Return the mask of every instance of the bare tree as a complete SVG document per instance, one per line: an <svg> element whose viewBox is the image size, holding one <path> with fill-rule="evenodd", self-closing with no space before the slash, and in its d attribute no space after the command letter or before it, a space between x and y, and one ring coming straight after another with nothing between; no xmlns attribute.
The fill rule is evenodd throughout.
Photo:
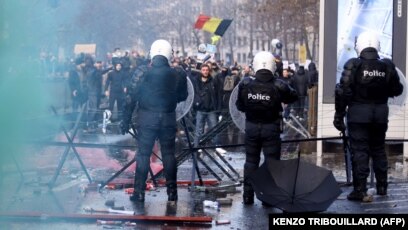
<svg viewBox="0 0 408 230"><path fill-rule="evenodd" d="M255 0L235 1L220 0L216 2L200 1L190 10L192 6L191 1L185 0L170 1L158 0L145 1L139 0L113 0L99 1L97 5L93 0L83 0L83 9L76 23L84 35L81 39L96 42L102 47L111 45L120 46L128 46L138 41L146 47L159 37L174 39L175 45L181 49L182 54L186 55L186 47L196 47L203 42L209 42L210 33L192 29L194 23L200 11L205 10L210 16L235 19L221 41L221 45L227 45L230 54L234 54L237 39L247 35L249 42L249 56L253 55L255 41L260 40L262 45L261 49L270 50L270 41L276 37L284 43L283 52L284 58L296 61L298 44L305 44L307 52L307 59L315 59L318 42L318 32L319 0ZM237 31L236 24L238 20L248 25L245 31Z"/></svg>
<svg viewBox="0 0 408 230"><path fill-rule="evenodd" d="M158 37L160 25L158 14L154 10L157 5L157 1L125 0L116 1L112 0L106 1L99 1L97 5L94 0L83 0L83 6L80 15L77 19L77 26L80 27L86 41L97 43L99 47L106 48L111 50L115 47L129 47L137 40L142 41L142 45L146 46L150 44Z"/></svg>
<svg viewBox="0 0 408 230"><path fill-rule="evenodd" d="M297 46L300 42L306 45L307 55L308 59L313 59L314 53L310 51L310 36L313 36L313 44L317 44L318 37L316 35L318 29L319 17L319 0L276 0L272 1L264 0L259 0L257 1L249 1L246 5L255 20L254 25L258 25L257 28L261 34L266 37L269 41L275 38L281 39L284 44L283 53L286 58L292 56L291 60L295 62ZM315 29L309 34L309 28ZM288 51L292 51L291 55Z"/></svg>
<svg viewBox="0 0 408 230"><path fill-rule="evenodd" d="M313 60L314 55L314 53L312 57L312 51L311 53L309 38L310 40L309 28L312 29L312 35L316 33L318 27L319 17L318 11L319 7L319 1L315 0L297 0L295 5L298 10L300 19L299 17L297 20L300 24L301 27L299 28L301 35L301 42L303 42L306 48L306 50L307 58ZM313 39L316 39L316 36L313 36Z"/></svg>
<svg viewBox="0 0 408 230"><path fill-rule="evenodd" d="M181 49L182 56L186 56L186 45L190 46L195 43L192 40L193 35L199 43L200 39L201 40L197 32L198 31L194 31L194 25L196 18L199 14L198 7L192 9L190 5L192 1L186 0L180 0L168 4L167 11L164 16L172 20L163 20L163 24L161 26L161 31L167 34L172 34L171 31L175 32L178 39L179 44L175 44Z"/></svg>

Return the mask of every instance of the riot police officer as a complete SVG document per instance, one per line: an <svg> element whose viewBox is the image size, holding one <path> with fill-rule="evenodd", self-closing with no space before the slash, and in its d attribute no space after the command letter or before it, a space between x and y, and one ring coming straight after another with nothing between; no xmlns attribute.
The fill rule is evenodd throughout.
<svg viewBox="0 0 408 230"><path fill-rule="evenodd" d="M160 143L168 196L168 201L177 201L177 166L175 156L176 116L175 110L178 102L185 101L188 95L186 74L171 68L169 63L173 54L172 48L169 42L165 40L157 40L151 45L150 54L152 60L151 67L145 67L137 69L131 80L128 93L125 104L124 114L122 124L122 134L128 132L133 110L137 105L137 110L136 127L138 135L138 150L136 154L137 167L136 165L134 191L129 200L144 203L147 174L150 166L150 157L156 138Z"/></svg>
<svg viewBox="0 0 408 230"><path fill-rule="evenodd" d="M261 150L263 150L265 160L272 159L280 160L281 143L280 134L281 132L282 112L281 102L288 104L297 100L297 95L296 91L283 81L274 77L276 66L273 55L265 50L256 54L253 61L253 66L255 73L255 78L246 78L239 84L238 97L236 103L237 109L245 113L246 117L245 130L245 137L246 159L244 166L244 185L243 200L244 204L254 204L254 191L248 179L251 174L259 167Z"/></svg>
<svg viewBox="0 0 408 230"><path fill-rule="evenodd" d="M336 86L335 93L335 114L333 124L340 131L344 131L346 128L343 117L347 116L347 125L352 153L352 159L353 191L346 197L350 200L361 201L367 196L366 182L370 171L369 164L369 158L371 157L373 161L373 169L375 174L377 191L378 195L387 195L387 157L385 151L385 137L388 126L388 114L389 110L387 102L389 97L394 97L400 95L403 91L403 85L399 82L399 78L395 66L391 60L379 58L380 43L376 35L369 32L363 32L358 37L356 41L355 47L358 57L349 59L345 64L340 81Z"/></svg>

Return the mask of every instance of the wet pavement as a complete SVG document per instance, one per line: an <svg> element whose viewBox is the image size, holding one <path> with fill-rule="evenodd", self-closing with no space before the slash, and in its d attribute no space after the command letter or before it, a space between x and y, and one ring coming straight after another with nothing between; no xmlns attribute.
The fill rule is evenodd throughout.
<svg viewBox="0 0 408 230"><path fill-rule="evenodd" d="M28 145L25 152L2 166L0 208L1 214L14 213L20 218L16 219L0 218L0 229L206 229L210 228L223 229L268 229L268 215L283 212L273 207L264 207L258 199L254 205L242 205L242 186L235 186L236 182L224 173L235 174L210 148L209 152L217 161L218 165L203 153L201 158L221 180L218 186L197 187L193 192L187 185L179 185L179 200L176 204L167 202L166 187L159 186L147 191L145 205L136 205L130 201L126 188L131 186L122 181L132 181L134 169L134 165L125 170L113 181L117 186L105 187L98 191L96 185L104 182L134 157L134 152L130 149L115 148L110 144L127 145L134 144L132 137L112 134L90 133L80 131L77 138L83 143L93 143L106 144L107 148L76 148L93 182L91 186L75 155L71 152L66 159L54 186L50 189L48 185L57 171L57 166L65 149L63 146L46 146ZM389 173L389 195L384 197L374 195L371 203L349 202L345 196L353 189L345 184L344 156L340 153L325 152L321 158L317 158L315 153L300 154L303 160L331 170L341 187L342 193L324 213L408 213L408 203L407 162L402 159L402 154L390 154ZM188 222L156 221L137 221L128 227L124 222L117 225L98 225L95 220L82 221L70 219L54 221L51 214L69 215L74 214L91 214L86 210L109 210L106 201L114 202L114 206L123 210L132 211L136 215L151 217L211 217L213 221L200 224ZM242 176L245 155L241 147L235 147L220 155ZM180 163L178 170L178 180L189 181L192 175L192 159ZM298 144L283 145L282 160L296 157L296 152L299 148ZM232 200L232 204L222 205L217 208L203 206L205 200L214 201L218 199ZM198 165L204 181L214 181L214 175L201 164ZM21 218L33 213L39 214L39 218ZM64 141L62 134L57 134L54 140ZM154 160L154 164L160 164L159 160Z"/></svg>

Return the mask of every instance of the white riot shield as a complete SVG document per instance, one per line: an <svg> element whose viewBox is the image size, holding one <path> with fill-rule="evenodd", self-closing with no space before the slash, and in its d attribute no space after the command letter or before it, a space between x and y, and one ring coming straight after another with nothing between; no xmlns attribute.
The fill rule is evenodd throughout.
<svg viewBox="0 0 408 230"><path fill-rule="evenodd" d="M193 85L190 79L187 76L187 84L188 96L186 100L178 103L176 109L176 117L177 121L179 120L187 114L191 108L194 100L194 90Z"/></svg>
<svg viewBox="0 0 408 230"><path fill-rule="evenodd" d="M402 110L405 104L407 97L408 93L407 92L407 84L405 76L399 68L396 68L400 81L404 88L402 94L399 96L393 98L389 98L388 102L389 108L389 115L390 117L396 114Z"/></svg>
<svg viewBox="0 0 408 230"><path fill-rule="evenodd" d="M245 132L245 120L246 118L245 113L242 112L237 109L236 104L237 99L238 95L238 89L239 83L233 90L230 97L229 104L229 111L233 121L235 125L239 128L241 132Z"/></svg>

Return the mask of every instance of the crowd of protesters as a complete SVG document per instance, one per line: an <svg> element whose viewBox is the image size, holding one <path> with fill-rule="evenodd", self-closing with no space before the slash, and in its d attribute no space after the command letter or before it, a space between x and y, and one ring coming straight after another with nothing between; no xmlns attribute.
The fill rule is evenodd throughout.
<svg viewBox="0 0 408 230"><path fill-rule="evenodd" d="M114 113L113 120L120 120L123 103L127 90L127 85L135 69L139 66L149 64L148 59L136 52L123 51L119 48L115 48L105 61L96 61L92 55L81 54L70 62L67 68L67 73L72 103L72 112L79 112L82 104L86 113L86 130L90 131L95 130L98 124L98 119L105 108ZM195 57L178 57L173 58L170 65L182 67L193 84L195 96L192 108L196 127L194 143L195 147L199 144L199 140L205 129L214 127L221 119L229 116L229 100L233 89L244 77L252 77L254 73L250 64L241 65L236 62L232 64L226 63L222 60L212 60L203 61ZM315 63L311 63L306 66L288 65L284 66L278 55L276 59L277 64L276 77L288 82L299 93L299 100L290 105L283 104L284 111L282 115L286 120L290 121L290 112L301 121L307 119L307 111L308 89L317 85L318 81L318 75ZM102 97L106 103L101 105ZM220 141L214 140L215 144Z"/></svg>

